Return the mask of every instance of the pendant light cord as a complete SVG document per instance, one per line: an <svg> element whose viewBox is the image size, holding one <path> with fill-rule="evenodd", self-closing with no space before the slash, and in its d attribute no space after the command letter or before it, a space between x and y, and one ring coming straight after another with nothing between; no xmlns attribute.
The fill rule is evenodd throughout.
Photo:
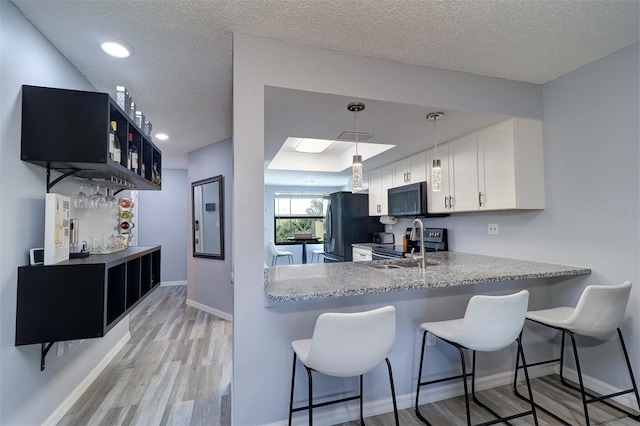
<svg viewBox="0 0 640 426"><path fill-rule="evenodd" d="M355 129L355 151L356 157L358 154L358 136L357 117L357 110L354 110Z"/></svg>
<svg viewBox="0 0 640 426"><path fill-rule="evenodd" d="M434 133L435 141L435 149L434 153L437 158L437 152L438 140L437 135L436 120L433 120Z"/></svg>

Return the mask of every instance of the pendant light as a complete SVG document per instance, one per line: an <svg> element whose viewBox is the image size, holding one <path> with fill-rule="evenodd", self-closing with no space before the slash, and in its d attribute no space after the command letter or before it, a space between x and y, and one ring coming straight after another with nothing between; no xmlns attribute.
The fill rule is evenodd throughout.
<svg viewBox="0 0 640 426"><path fill-rule="evenodd" d="M357 113L365 109L365 104L360 102L353 102L348 105L348 110L354 112L355 130L355 155L353 156L352 171L352 190L362 190L363 176L362 156L358 152L358 138L357 117Z"/></svg>
<svg viewBox="0 0 640 426"><path fill-rule="evenodd" d="M433 112L426 115L426 119L433 122L435 143L434 158L433 156L431 171L431 177L430 182L432 191L437 192L442 191L442 180L441 161L438 155L437 148L438 139L437 138L436 121L444 117L444 112Z"/></svg>

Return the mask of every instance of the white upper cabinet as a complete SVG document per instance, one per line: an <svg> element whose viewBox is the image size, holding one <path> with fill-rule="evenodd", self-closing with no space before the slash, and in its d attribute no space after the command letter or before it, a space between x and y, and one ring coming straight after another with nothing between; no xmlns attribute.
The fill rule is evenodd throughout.
<svg viewBox="0 0 640 426"><path fill-rule="evenodd" d="M387 190L393 186L393 169L392 164L373 171L369 172L369 195L368 199L369 203L369 216L378 216L387 215L388 209L388 195Z"/></svg>
<svg viewBox="0 0 640 426"><path fill-rule="evenodd" d="M425 152L422 152L394 163L393 164L393 186L396 187L418 182L422 182L426 180L426 169Z"/></svg>
<svg viewBox="0 0 640 426"><path fill-rule="evenodd" d="M442 170L442 191L433 191L430 184L428 204L430 213L448 213L484 210L531 209L544 209L544 173L542 143L542 122L534 120L514 118L491 126L441 145L438 149ZM435 157L433 149L427 152L427 176L431 175L432 161Z"/></svg>
<svg viewBox="0 0 640 426"><path fill-rule="evenodd" d="M514 118L478 131L478 175L480 206L480 210L523 209L545 209L543 152L542 139L542 122L535 120Z"/></svg>
<svg viewBox="0 0 640 426"><path fill-rule="evenodd" d="M475 133L451 141L438 147L437 157L434 149L427 151L428 162L427 169L429 180L428 212L433 213L449 213L455 211L466 211L477 210L478 204L477 143ZM440 191L433 191L430 180L433 160L440 159L442 182Z"/></svg>

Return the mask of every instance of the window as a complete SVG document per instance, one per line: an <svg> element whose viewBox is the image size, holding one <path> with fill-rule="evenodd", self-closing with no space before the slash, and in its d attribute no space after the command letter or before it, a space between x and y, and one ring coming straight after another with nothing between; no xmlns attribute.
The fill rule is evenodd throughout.
<svg viewBox="0 0 640 426"><path fill-rule="evenodd" d="M275 193L274 202L274 241L278 244L286 244L289 238L293 238L297 234L310 234L315 238L323 238L324 232L324 214L328 201L326 194L294 193Z"/></svg>

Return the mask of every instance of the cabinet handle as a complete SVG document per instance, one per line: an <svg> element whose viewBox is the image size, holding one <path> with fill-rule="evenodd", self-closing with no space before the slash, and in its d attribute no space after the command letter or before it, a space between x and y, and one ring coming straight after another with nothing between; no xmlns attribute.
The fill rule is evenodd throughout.
<svg viewBox="0 0 640 426"><path fill-rule="evenodd" d="M407 172L407 182L410 182L411 181L410 172Z"/></svg>
<svg viewBox="0 0 640 426"><path fill-rule="evenodd" d="M449 208L452 209L453 207L453 196L449 196Z"/></svg>
<svg viewBox="0 0 640 426"><path fill-rule="evenodd" d="M479 199L479 205L480 207L483 206L482 199L482 192L479 192L478 201Z"/></svg>
<svg viewBox="0 0 640 426"><path fill-rule="evenodd" d="M444 205L445 209L448 208L447 202L448 196L445 196L444 201Z"/></svg>

